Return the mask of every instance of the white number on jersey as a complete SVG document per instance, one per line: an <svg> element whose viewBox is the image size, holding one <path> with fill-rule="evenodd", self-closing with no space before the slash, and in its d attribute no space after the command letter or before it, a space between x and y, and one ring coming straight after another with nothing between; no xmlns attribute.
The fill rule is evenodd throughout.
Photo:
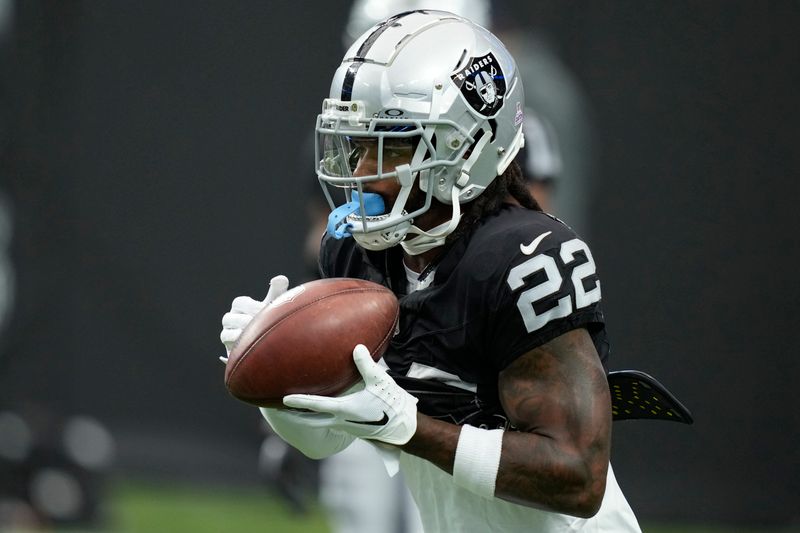
<svg viewBox="0 0 800 533"><path fill-rule="evenodd" d="M535 312L533 305L557 293L562 284L563 280L555 258L541 253L510 270L508 284L513 291L524 286L526 278L541 271L545 273L545 280L521 293L517 304L528 332L533 332L543 327L552 320L568 316L573 310L573 304L569 295L560 298L555 306L539 314ZM594 287L586 291L583 280L595 274L596 268L591 252L584 242L577 238L562 243L559 255L565 270L569 269L571 264L575 262L575 253L583 251L588 261L573 267L570 278L574 287L575 301L574 306L576 310L589 306L601 299L600 282L596 281Z"/></svg>

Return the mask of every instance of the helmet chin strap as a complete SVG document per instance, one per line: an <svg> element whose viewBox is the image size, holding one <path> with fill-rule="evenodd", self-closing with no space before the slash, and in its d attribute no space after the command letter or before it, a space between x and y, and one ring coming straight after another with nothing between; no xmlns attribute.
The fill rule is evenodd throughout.
<svg viewBox="0 0 800 533"><path fill-rule="evenodd" d="M460 221L461 215L459 199L459 189L453 185L451 192L452 198L452 212L450 220L428 231L425 231L413 225L409 228L408 233L414 233L419 235L412 238L403 240L400 244L405 252L410 255L418 255L444 244L446 237L454 231Z"/></svg>

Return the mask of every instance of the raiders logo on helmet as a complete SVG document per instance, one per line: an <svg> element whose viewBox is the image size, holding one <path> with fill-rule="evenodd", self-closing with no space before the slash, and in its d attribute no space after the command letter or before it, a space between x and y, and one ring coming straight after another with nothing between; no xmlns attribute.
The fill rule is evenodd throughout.
<svg viewBox="0 0 800 533"><path fill-rule="evenodd" d="M494 55L490 52L484 56L471 58L465 67L453 73L451 78L471 107L484 116L492 116L502 105L502 100L505 96L506 88L505 76Z"/></svg>

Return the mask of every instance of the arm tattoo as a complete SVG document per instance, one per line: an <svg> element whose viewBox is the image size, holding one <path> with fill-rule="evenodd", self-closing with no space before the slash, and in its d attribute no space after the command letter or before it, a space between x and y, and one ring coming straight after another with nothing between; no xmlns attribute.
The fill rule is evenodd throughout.
<svg viewBox="0 0 800 533"><path fill-rule="evenodd" d="M500 374L499 385L501 402L510 420L518 431L505 433L495 496L519 503L572 514L590 515L597 510L604 491L610 448L610 434L611 426L610 399L606 377L588 333L583 328L569 332L520 357Z"/></svg>

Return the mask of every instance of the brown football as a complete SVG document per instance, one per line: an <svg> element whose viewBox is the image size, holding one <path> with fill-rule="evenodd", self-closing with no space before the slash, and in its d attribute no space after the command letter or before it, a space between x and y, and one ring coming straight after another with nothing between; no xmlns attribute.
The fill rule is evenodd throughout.
<svg viewBox="0 0 800 533"><path fill-rule="evenodd" d="M225 384L231 394L239 400L262 407L281 407L284 395L298 393L332 396L339 394L359 381L361 377L352 359L352 351L357 344L365 344L376 361L383 355L396 329L399 316L399 304L394 294L388 289L376 283L351 278L332 278L308 282L289 290L257 314L245 329L228 357L225 373Z"/></svg>

